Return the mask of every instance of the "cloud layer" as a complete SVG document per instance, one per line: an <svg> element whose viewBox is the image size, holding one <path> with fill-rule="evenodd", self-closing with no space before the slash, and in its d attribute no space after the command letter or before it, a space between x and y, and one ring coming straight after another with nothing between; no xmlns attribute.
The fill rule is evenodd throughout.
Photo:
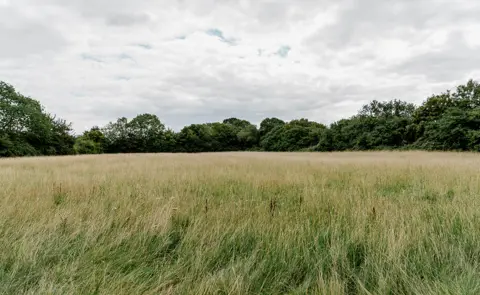
<svg viewBox="0 0 480 295"><path fill-rule="evenodd" d="M234 115L258 123L266 116L276 116L286 120L303 117L326 123L354 114L361 105L373 99L383 100L397 98L419 103L430 94L448 89L471 78L480 79L480 3L468 0L449 2L441 0L343 0L339 1L313 0L282 1L252 0L136 0L0 0L0 79L12 84L21 92L40 100L48 110L73 122L76 131L80 132L94 125L102 125L121 116L133 117L137 114L148 112L157 114L166 125L176 129L188 124L220 120Z"/></svg>

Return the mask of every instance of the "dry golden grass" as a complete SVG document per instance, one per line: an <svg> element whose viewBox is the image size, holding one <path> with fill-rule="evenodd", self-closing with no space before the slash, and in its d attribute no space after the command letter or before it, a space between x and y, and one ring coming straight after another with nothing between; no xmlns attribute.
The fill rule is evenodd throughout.
<svg viewBox="0 0 480 295"><path fill-rule="evenodd" d="M371 152L365 153L277 153L232 153L181 155L112 155L46 158L3 159L0 163L0 294L480 294L480 206L480 155L467 153Z"/></svg>

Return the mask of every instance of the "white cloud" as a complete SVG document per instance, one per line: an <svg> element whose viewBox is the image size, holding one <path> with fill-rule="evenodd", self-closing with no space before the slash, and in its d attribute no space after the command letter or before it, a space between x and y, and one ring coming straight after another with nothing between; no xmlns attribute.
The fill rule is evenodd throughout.
<svg viewBox="0 0 480 295"><path fill-rule="evenodd" d="M318 1L310 0L284 1L250 0L165 0L161 1L105 0L0 0L0 79L12 84L21 92L40 100L48 110L73 122L76 130L81 131L94 125L102 125L121 116L132 117L139 113L151 112L157 114L167 125L177 129L186 124L218 120L231 116L242 117L258 124L264 117L277 116L286 120L303 117L326 123L351 115L363 104L372 99L398 98L418 103L432 93L450 88L471 78L478 78L480 27L480 4L465 0L450 2L438 0L401 1L367 0Z"/></svg>

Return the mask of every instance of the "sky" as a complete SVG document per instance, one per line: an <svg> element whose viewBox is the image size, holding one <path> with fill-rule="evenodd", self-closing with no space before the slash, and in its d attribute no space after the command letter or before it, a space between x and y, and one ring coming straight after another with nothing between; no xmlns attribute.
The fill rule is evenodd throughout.
<svg viewBox="0 0 480 295"><path fill-rule="evenodd" d="M473 0L276 0L4 0L0 0L0 80L11 84L21 93L40 101L48 111L73 123L74 130L79 133L95 125L102 126L123 116L130 118L143 113L155 113L165 125L176 130L188 124L219 121L231 117L246 119L258 125L265 117L276 117L286 120L305 118L327 124L355 114L360 107L372 100L399 99L419 104L428 97L480 77L480 2Z"/></svg>

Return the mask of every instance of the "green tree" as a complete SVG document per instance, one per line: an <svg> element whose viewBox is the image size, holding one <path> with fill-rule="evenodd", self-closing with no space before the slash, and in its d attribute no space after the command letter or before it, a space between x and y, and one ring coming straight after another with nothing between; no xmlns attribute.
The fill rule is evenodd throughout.
<svg viewBox="0 0 480 295"><path fill-rule="evenodd" d="M212 134L212 130L205 124L192 124L192 125L184 127L177 136L177 146L179 151L188 153L209 152L214 151L213 147Z"/></svg>
<svg viewBox="0 0 480 295"><path fill-rule="evenodd" d="M415 146L420 148L444 150L468 150L472 149L477 150L477 146L476 142L478 126L477 122L478 118L478 111L480 108L480 84L470 79L466 84L457 86L455 91L447 91L438 95L434 95L428 98L416 111L414 115L414 122L416 125L416 136L417 140Z"/></svg>
<svg viewBox="0 0 480 295"><path fill-rule="evenodd" d="M101 130L105 139L105 151L112 153L150 153L171 151L172 147L172 142L173 137L169 134L168 142L166 137L167 131L164 124L160 121L156 115L148 114L140 114L130 121L124 117L120 118L115 122L110 122L106 127Z"/></svg>
<svg viewBox="0 0 480 295"><path fill-rule="evenodd" d="M47 154L54 155L67 155L74 154L75 152L73 147L75 143L75 139L71 125L71 124L62 119L58 119L54 117L51 117L52 131L51 135L48 139L51 153Z"/></svg>
<svg viewBox="0 0 480 295"><path fill-rule="evenodd" d="M285 123L284 121L274 117L270 118L267 118L263 120L260 124L259 133L260 138L262 138L265 136L278 126L282 126L286 124Z"/></svg>
<svg viewBox="0 0 480 295"><path fill-rule="evenodd" d="M451 108L446 111L446 113L437 120L429 122L426 124L424 133L421 139L418 141L417 146L424 149L441 150L479 150L480 140L480 109L475 109L467 111L457 108Z"/></svg>
<svg viewBox="0 0 480 295"><path fill-rule="evenodd" d="M466 110L471 110L480 108L480 83L473 80L469 80L465 85L461 85L457 86L456 91L451 94L452 98L456 103L456 107Z"/></svg>
<svg viewBox="0 0 480 295"><path fill-rule="evenodd" d="M326 127L322 124L304 119L294 120L286 124L279 124L275 127L262 138L260 145L265 151L297 151L312 147L318 144L321 134Z"/></svg>
<svg viewBox="0 0 480 295"><path fill-rule="evenodd" d="M223 120L223 124L229 124L238 128L239 129L245 128L251 125L251 123L246 120L244 120L236 118L230 118Z"/></svg>
<svg viewBox="0 0 480 295"><path fill-rule="evenodd" d="M116 122L110 122L101 130L105 137L105 151L108 153L126 153L133 152L133 149L129 141L128 123L128 119L124 117L120 117Z"/></svg>
<svg viewBox="0 0 480 295"><path fill-rule="evenodd" d="M102 131L98 126L95 126L90 129L91 130L85 131L82 136L90 140L91 140L99 145L103 151L106 141L106 140L105 136Z"/></svg>
<svg viewBox="0 0 480 295"><path fill-rule="evenodd" d="M100 154L101 152L97 143L96 143L92 140L82 136L81 136L76 139L74 146L74 149L76 154Z"/></svg>
<svg viewBox="0 0 480 295"><path fill-rule="evenodd" d="M165 141L165 125L160 121L156 115L148 114L142 114L137 116L127 124L128 132L128 140L134 152L139 152L143 153L148 152L152 153L165 151L164 145Z"/></svg>
<svg viewBox="0 0 480 295"><path fill-rule="evenodd" d="M368 104L364 105L359 112L357 116L366 117L374 117L378 118L380 117L384 118L401 117L412 117L416 109L414 104L395 99L394 100L379 102L381 101L374 100Z"/></svg>
<svg viewBox="0 0 480 295"><path fill-rule="evenodd" d="M256 126L252 124L248 121L235 118L224 119L223 124L231 125L234 129L236 134L238 144L235 148L235 150L246 150L251 149L258 145L259 137L258 130Z"/></svg>
<svg viewBox="0 0 480 295"><path fill-rule="evenodd" d="M240 150L249 150L255 148L258 144L259 139L258 130L256 126L252 124L249 125L244 127L237 131L237 138L239 142L240 148Z"/></svg>
<svg viewBox="0 0 480 295"><path fill-rule="evenodd" d="M77 138L74 145L75 153L80 154L100 154L105 152L106 140L104 135L99 127L95 126L89 130L84 132L83 135Z"/></svg>
<svg viewBox="0 0 480 295"><path fill-rule="evenodd" d="M168 128L165 132L164 137L163 149L161 150L164 152L178 152L177 147L177 135L173 130L169 129Z"/></svg>
<svg viewBox="0 0 480 295"><path fill-rule="evenodd" d="M38 101L23 95L15 91L14 87L4 82L0 82L0 156L52 155L63 155L73 153L74 138L72 134L71 125L60 119L45 112L43 107Z"/></svg>
<svg viewBox="0 0 480 295"><path fill-rule="evenodd" d="M237 134L238 131L235 125L216 122L207 124L211 130L212 142L212 151L235 151L240 149L239 139L238 141Z"/></svg>
<svg viewBox="0 0 480 295"><path fill-rule="evenodd" d="M399 148L407 146L414 142L415 138L414 134L416 129L412 127L414 114L416 109L415 105L398 100L394 100L381 102L374 100L368 104L364 105L356 115L348 119L341 120L332 124L329 132L321 136L321 140L315 149L320 150L363 150L393 148Z"/></svg>

